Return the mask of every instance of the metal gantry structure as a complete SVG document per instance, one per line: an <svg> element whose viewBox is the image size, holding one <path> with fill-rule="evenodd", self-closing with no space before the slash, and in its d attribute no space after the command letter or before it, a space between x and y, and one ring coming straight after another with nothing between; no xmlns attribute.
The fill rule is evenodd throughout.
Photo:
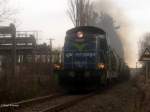
<svg viewBox="0 0 150 112"><path fill-rule="evenodd" d="M49 46L44 44L38 45L35 38L36 38L35 36L36 32L26 31L16 31L15 25L13 24L8 25L10 26L1 26L0 29L0 55L3 56L9 56L11 61L10 60L12 70L12 74L15 75L16 69L16 64L18 61L18 59L20 64L24 59L25 56L29 56L32 57L32 62L36 62L38 60L36 60L38 56L41 58L41 56L45 55L46 61L50 63L50 58L52 54L51 51L51 45Z"/></svg>

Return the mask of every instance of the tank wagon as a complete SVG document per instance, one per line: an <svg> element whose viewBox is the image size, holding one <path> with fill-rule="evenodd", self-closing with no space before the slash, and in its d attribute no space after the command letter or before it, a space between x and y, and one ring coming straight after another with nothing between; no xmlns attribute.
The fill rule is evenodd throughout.
<svg viewBox="0 0 150 112"><path fill-rule="evenodd" d="M54 69L57 74L59 83L59 85L66 89L70 90L87 89L92 89L100 86L101 85L105 85L109 83L110 81L115 80L115 81L121 79L127 72L129 70L123 59L120 59L116 52L109 46L107 39L107 35L105 31L101 29L95 27L89 26L80 26L82 27L78 27L68 30L66 33L65 41L63 51L63 62L60 64L55 64Z"/></svg>

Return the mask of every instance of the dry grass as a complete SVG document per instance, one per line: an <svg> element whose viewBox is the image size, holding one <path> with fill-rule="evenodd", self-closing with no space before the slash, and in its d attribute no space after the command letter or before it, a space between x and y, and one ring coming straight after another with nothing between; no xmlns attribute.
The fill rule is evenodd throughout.
<svg viewBox="0 0 150 112"><path fill-rule="evenodd" d="M9 77L13 74L10 73L8 68L1 74L0 81L0 103L6 103L13 102L17 101L34 97L46 95L54 92L58 91L58 88L52 75L51 73L50 75L50 69L49 65L43 64L31 65L27 64L29 65L21 65L21 68L17 67L17 72L15 77Z"/></svg>
<svg viewBox="0 0 150 112"><path fill-rule="evenodd" d="M133 83L134 85L137 89L137 93L135 97L135 109L136 111L134 112L150 112L150 79L146 80L145 79L144 75L140 75L138 76L133 79Z"/></svg>

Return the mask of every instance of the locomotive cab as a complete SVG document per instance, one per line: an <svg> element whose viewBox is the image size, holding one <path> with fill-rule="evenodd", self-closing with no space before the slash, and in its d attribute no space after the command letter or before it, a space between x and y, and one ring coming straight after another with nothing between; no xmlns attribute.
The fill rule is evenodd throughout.
<svg viewBox="0 0 150 112"><path fill-rule="evenodd" d="M95 27L85 26L81 27L79 27L71 29L72 30L67 31L64 46L64 51L63 70L60 71L62 72L58 74L59 80L59 84L63 87L69 89L73 89L78 88L76 89L83 88L92 88L97 86L100 85L101 81L101 76L102 74L106 76L107 62L107 49L108 49L106 37L106 33L102 30Z"/></svg>

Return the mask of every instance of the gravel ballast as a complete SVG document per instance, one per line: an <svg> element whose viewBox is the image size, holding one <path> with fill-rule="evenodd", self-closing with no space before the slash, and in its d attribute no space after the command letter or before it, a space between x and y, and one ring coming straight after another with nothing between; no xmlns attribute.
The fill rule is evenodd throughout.
<svg viewBox="0 0 150 112"><path fill-rule="evenodd" d="M92 97L88 99L81 102L74 106L62 111L63 112L136 112L136 108L135 103L137 101L136 97L137 95L137 90L130 81L124 83L117 85L116 85L109 89L104 91L101 90L101 92L95 96Z"/></svg>

